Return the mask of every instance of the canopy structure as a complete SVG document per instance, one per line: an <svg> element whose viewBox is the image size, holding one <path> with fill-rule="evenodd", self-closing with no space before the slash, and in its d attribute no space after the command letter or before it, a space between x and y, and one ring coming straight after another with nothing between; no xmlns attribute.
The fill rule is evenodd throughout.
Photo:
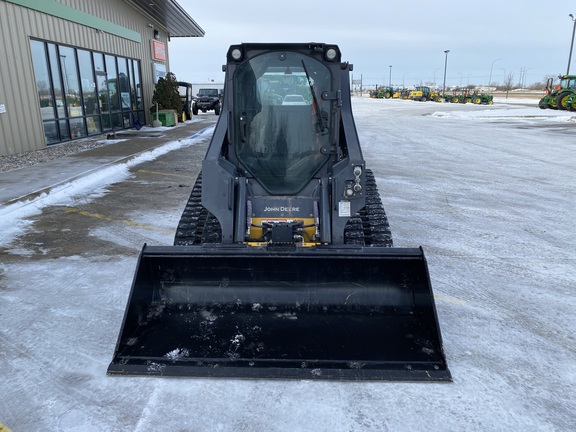
<svg viewBox="0 0 576 432"><path fill-rule="evenodd" d="M133 6L160 23L167 29L170 37L203 37L205 32L175 0L124 0L129 4Z"/></svg>

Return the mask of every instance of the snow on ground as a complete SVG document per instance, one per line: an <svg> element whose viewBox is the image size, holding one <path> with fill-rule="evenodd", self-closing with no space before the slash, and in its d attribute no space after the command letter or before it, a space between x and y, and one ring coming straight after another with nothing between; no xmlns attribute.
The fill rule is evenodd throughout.
<svg viewBox="0 0 576 432"><path fill-rule="evenodd" d="M532 122L541 121L557 121L576 122L576 113L573 113L565 111L539 110L535 112L533 108L511 108L503 110L488 109L473 111L457 111L449 112L437 111L431 116L447 118L456 118L474 120L511 120Z"/></svg>
<svg viewBox="0 0 576 432"><path fill-rule="evenodd" d="M455 382L449 384L191 379L108 377L104 374L111 359L135 265L135 254L108 256L68 256L52 259L27 254L0 264L0 421L16 431L201 431L505 431L576 431L576 350L575 330L576 247L575 238L576 146L574 122L555 111L497 103L491 107L354 98L353 103L357 126L368 168L374 170L397 247L423 246L428 261L447 358ZM12 255L31 247L20 243L24 231L35 229L28 210L14 208L0 216L1 232L22 223L20 232L10 232L0 239L0 247L9 245ZM74 199L79 184L55 190L36 206L53 206ZM82 187L93 188L124 179L123 171L117 178L106 173ZM89 235L111 242L110 232L96 227ZM153 227L157 213L152 209L140 219ZM152 153L147 160L162 156Z"/></svg>
<svg viewBox="0 0 576 432"><path fill-rule="evenodd" d="M8 245L13 238L25 232L29 224L29 218L41 213L42 208L53 205L73 205L76 199L80 199L89 201L102 196L106 193L106 187L112 184L123 181L130 176L130 168L141 164L145 162L154 160L164 154L187 147L205 139L206 135L213 133L214 127L209 127L199 132L188 139L174 141L152 150L138 155L123 163L113 164L93 173L70 182L58 185L30 200L20 201L0 207L0 245ZM146 128L153 130L170 130L166 126L157 128ZM114 144L114 141L121 142L125 140L109 140L108 145Z"/></svg>

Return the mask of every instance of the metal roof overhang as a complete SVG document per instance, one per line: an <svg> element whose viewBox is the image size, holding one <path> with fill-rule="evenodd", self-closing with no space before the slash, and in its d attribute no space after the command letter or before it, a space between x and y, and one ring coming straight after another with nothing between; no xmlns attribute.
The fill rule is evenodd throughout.
<svg viewBox="0 0 576 432"><path fill-rule="evenodd" d="M123 0L127 3L137 9L142 13L146 15L152 20L164 26L168 32L169 37L203 37L205 32L175 0Z"/></svg>

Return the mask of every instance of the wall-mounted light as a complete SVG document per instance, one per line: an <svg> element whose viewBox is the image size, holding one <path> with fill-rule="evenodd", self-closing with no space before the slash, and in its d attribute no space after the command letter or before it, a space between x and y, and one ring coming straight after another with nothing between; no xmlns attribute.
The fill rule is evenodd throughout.
<svg viewBox="0 0 576 432"><path fill-rule="evenodd" d="M155 29L154 32L154 39L158 40L160 39L159 32L159 31Z"/></svg>

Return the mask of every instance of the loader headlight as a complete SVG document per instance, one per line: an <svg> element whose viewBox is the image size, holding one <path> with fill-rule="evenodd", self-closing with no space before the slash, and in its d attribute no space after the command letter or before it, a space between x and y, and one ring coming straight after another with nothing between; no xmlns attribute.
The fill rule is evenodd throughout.
<svg viewBox="0 0 576 432"><path fill-rule="evenodd" d="M336 57L337 54L335 49L333 48L331 48L326 51L326 59L330 61L333 61Z"/></svg>
<svg viewBox="0 0 576 432"><path fill-rule="evenodd" d="M239 48L233 48L231 52L231 56L234 61L240 61L242 58L242 50Z"/></svg>
<svg viewBox="0 0 576 432"><path fill-rule="evenodd" d="M331 45L333 46L327 46L324 52L324 59L327 61L331 62L335 61L339 61L340 54L339 50L337 46Z"/></svg>

